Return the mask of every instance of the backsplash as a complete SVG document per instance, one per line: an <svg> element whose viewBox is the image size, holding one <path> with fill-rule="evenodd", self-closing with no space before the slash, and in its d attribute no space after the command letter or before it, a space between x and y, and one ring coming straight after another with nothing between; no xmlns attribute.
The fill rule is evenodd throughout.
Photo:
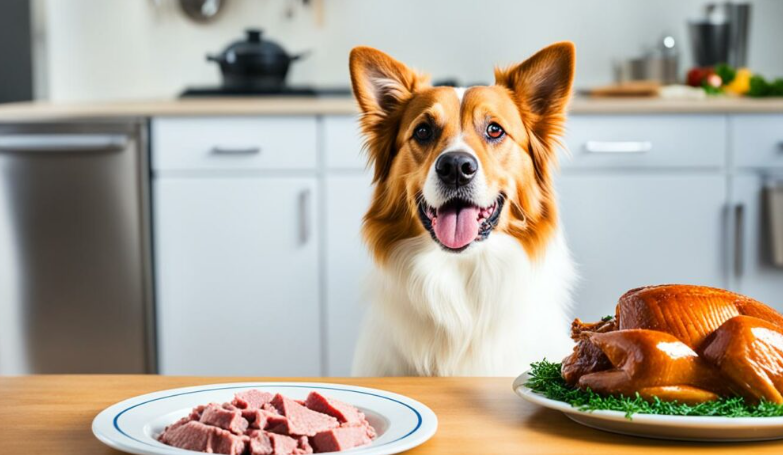
<svg viewBox="0 0 783 455"><path fill-rule="evenodd" d="M309 57L293 66L289 82L334 86L347 85L347 54L355 44L373 45L431 74L434 79L454 76L463 82L491 82L493 65L517 62L549 43L566 39L573 40L578 46L577 87L607 83L613 79L612 61L636 55L666 33L674 34L682 53L681 74L691 62L685 23L688 17L697 16L703 0L661 0L653 1L597 0L588 2L573 0L499 2L493 1L456 2L445 0L386 0L324 0L324 24L318 25L312 9L295 0L230 0L220 19L210 24L195 24L184 17L175 0L41 0L44 35L38 40L48 74L43 93L54 101L170 97L179 93L185 86L219 84L219 69L205 60L205 54L222 50L231 41L241 37L244 27L259 27L291 52L312 51ZM750 66L762 74L783 75L783 61L776 46L768 44L783 41L783 29L778 24L783 15L783 1L757 0L753 2L752 33L750 40Z"/></svg>

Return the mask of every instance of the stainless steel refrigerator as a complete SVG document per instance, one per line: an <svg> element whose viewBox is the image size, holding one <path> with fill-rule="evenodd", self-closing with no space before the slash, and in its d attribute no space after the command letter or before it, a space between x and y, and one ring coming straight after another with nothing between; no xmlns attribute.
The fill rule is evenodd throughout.
<svg viewBox="0 0 783 455"><path fill-rule="evenodd" d="M143 121L106 122L47 124L0 124L0 374L59 373L142 373L155 371L155 341L151 275L147 151L147 129Z"/></svg>

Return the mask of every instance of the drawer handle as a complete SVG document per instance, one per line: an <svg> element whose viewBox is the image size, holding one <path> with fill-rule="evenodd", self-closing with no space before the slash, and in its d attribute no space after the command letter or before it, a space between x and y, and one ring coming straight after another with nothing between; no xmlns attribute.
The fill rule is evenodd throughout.
<svg viewBox="0 0 783 455"><path fill-rule="evenodd" d="M261 152L261 147L233 148L229 148L216 146L212 148L212 154L225 155L250 155L257 154Z"/></svg>
<svg viewBox="0 0 783 455"><path fill-rule="evenodd" d="M311 196L310 189L303 189L299 195L299 231L300 243L305 246L309 241L311 234L311 223L310 216L311 210L310 206L311 202Z"/></svg>
<svg viewBox="0 0 783 455"><path fill-rule="evenodd" d="M590 153L644 153L652 150L652 143L648 141L587 141L585 145L585 150Z"/></svg>

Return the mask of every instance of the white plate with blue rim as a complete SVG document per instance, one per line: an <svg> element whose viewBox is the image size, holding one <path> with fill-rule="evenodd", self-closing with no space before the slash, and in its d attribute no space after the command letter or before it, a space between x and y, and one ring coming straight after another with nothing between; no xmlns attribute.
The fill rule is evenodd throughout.
<svg viewBox="0 0 783 455"><path fill-rule="evenodd" d="M613 433L659 439L710 442L744 442L783 439L783 417L728 417L706 416L682 416L639 414L628 416L623 412L606 410L587 411L576 408L565 402L550 399L532 390L525 385L531 376L526 371L513 382L513 389L517 395L528 401L547 408L563 412L569 419L588 427Z"/></svg>
<svg viewBox="0 0 783 455"><path fill-rule="evenodd" d="M385 455L399 453L413 448L425 442L435 434L439 422L433 411L422 403L404 396L376 389L337 384L315 383L252 382L219 384L173 389L137 396L108 407L96 416L93 422L92 429L95 436L106 445L124 452L143 455L180 455L197 453L165 445L156 439L166 426L189 414L192 407L213 402L223 403L231 401L236 393L256 388L273 394L279 393L294 399L305 399L309 391L317 391L325 396L346 402L360 409L377 432L377 438L369 445L350 450L351 455Z"/></svg>

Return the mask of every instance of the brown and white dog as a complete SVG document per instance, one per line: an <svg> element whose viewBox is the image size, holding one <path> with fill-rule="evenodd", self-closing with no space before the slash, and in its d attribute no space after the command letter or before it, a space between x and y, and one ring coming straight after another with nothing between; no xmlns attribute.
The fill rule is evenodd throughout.
<svg viewBox="0 0 783 455"><path fill-rule="evenodd" d="M571 350L566 318L575 271L559 226L553 179L558 135L562 134L573 79L575 51L571 42L551 45L520 64L495 71L495 85L464 88L432 87L427 78L378 50L361 46L352 50L349 60L353 91L362 112L361 125L374 174L374 197L364 218L363 235L378 267L371 287L373 294L354 362L354 375L516 375L528 368L530 362L542 358L559 359Z"/></svg>

